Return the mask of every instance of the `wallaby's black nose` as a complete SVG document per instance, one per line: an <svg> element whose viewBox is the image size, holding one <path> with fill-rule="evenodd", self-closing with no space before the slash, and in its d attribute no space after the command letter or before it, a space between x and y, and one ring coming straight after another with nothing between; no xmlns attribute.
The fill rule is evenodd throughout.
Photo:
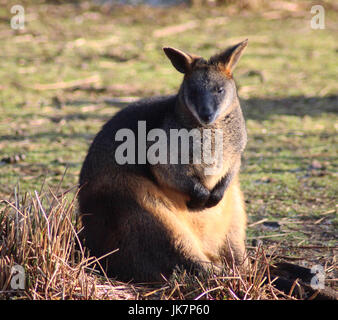
<svg viewBox="0 0 338 320"><path fill-rule="evenodd" d="M212 121L213 117L213 112L211 111L205 111L201 113L200 116L201 120L206 123L208 123Z"/></svg>

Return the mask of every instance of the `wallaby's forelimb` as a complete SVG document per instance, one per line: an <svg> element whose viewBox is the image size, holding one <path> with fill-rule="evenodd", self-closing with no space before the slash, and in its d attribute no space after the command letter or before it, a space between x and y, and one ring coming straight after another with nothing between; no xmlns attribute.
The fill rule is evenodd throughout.
<svg viewBox="0 0 338 320"><path fill-rule="evenodd" d="M204 187L201 183L195 183L192 193L190 195L190 199L188 203L187 202L187 207L190 209L201 209L205 208L205 205L207 201L208 201L210 197L210 193L208 189Z"/></svg>
<svg viewBox="0 0 338 320"><path fill-rule="evenodd" d="M198 177L193 175L185 174L184 173L185 170L181 167L177 170L168 170L165 165L158 166L154 165L152 169L153 174L156 178L159 185L173 189L176 191L182 192L187 195L190 199L187 203L187 207L191 209L203 209L210 196L210 191L203 185ZM183 175L185 178L181 179ZM167 165L170 166L172 169L172 165Z"/></svg>
<svg viewBox="0 0 338 320"><path fill-rule="evenodd" d="M230 171L219 181L210 193L209 199L208 200L205 205L206 209L217 205L223 197L225 191L230 184L231 181L234 175L235 174L231 171Z"/></svg>

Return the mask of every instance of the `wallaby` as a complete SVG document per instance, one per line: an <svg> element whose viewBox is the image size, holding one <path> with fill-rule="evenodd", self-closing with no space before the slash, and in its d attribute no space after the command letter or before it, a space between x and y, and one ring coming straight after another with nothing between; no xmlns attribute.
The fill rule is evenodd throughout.
<svg viewBox="0 0 338 320"><path fill-rule="evenodd" d="M247 142L246 130L232 73L247 44L246 40L212 57L208 60L173 48L163 49L173 66L185 76L177 95L144 99L130 105L113 116L96 136L88 152L80 174L79 207L83 228L82 232L85 245L95 257L106 256L101 262L108 275L124 281L159 281L170 275L177 265L190 271L207 269L210 265L221 266L224 260L241 264L245 254L246 215L238 178L242 154ZM207 163L203 160L195 164L191 161L194 151L190 139L188 147L177 152L189 151L189 163L149 161L145 156L156 142L144 144L144 137L140 130L140 123L145 129L146 134L157 128L165 132L168 144L164 147L166 152L172 138L171 130L189 133L189 137L202 144L207 144L198 134L209 128L212 152L217 153L217 146L213 139L217 132L221 132L222 144L221 160L217 164L221 168L212 174L206 174ZM126 142L119 133L134 133L135 138L130 140L135 143L132 160L121 164L115 155ZM166 154L165 159L169 159L173 154ZM111 255L106 254L115 250Z"/></svg>

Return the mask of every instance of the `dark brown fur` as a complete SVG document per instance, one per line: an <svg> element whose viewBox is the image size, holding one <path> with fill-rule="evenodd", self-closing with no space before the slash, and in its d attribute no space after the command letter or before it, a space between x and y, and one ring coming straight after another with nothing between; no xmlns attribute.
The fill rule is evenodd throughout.
<svg viewBox="0 0 338 320"><path fill-rule="evenodd" d="M98 257L117 249L119 250L104 259L103 264L108 274L121 280L148 281L161 280L161 274L169 276L177 264L189 270L207 268L210 264L221 265L223 259L234 257L237 262L241 262L245 252L244 246L246 218L238 178L240 159L246 143L245 126L232 77L232 70L246 44L233 47L224 53L207 61L171 48L166 48L166 53L177 69L185 74L184 84L189 86L189 81L208 94L210 85L214 83L224 83L231 98L227 100L223 97L221 110L216 120L210 124L203 124L192 112L185 102L185 89L182 85L178 95L141 100L118 112L102 129L94 139L83 165L80 176L79 204L81 217L84 228L82 235L92 254ZM137 150L137 121L146 121L147 132L158 127L169 133L170 129L214 129L221 128L224 134L223 169L217 175L206 176L204 172L206 164L132 164L118 165L114 156L116 149L121 143L114 140L118 129L129 128L135 133Z"/></svg>

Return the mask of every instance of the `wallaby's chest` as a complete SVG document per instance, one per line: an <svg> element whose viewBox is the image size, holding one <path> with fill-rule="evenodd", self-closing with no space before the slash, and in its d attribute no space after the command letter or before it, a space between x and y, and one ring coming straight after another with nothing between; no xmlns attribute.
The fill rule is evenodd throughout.
<svg viewBox="0 0 338 320"><path fill-rule="evenodd" d="M192 128L188 129L171 118L167 119L163 124L163 128L167 135L167 160L170 165L174 165L177 170L181 169L182 173L187 170L197 176L199 176L209 190L213 188L220 179L232 168L240 161L240 157L246 145L247 138L244 120L240 108L234 110L229 116L213 127L206 127Z"/></svg>

